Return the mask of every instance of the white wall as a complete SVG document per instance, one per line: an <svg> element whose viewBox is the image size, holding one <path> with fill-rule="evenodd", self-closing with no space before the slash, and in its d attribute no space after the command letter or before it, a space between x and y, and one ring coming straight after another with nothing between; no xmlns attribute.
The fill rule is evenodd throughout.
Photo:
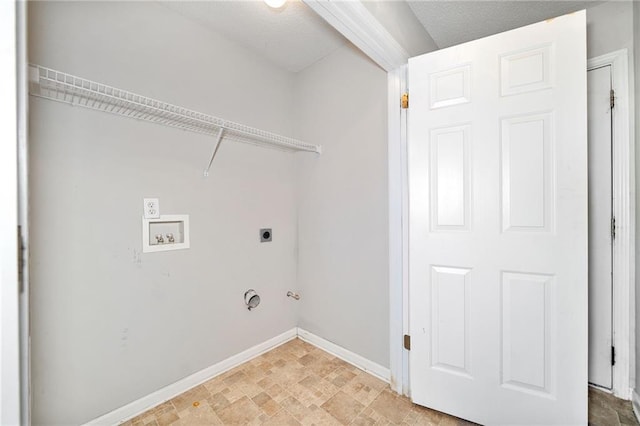
<svg viewBox="0 0 640 426"><path fill-rule="evenodd" d="M600 5L587 9L587 54L588 58L592 58L624 48L628 48L632 53L633 45L633 2L625 0L615 0L613 1L608 1Z"/></svg>
<svg viewBox="0 0 640 426"><path fill-rule="evenodd" d="M300 295L299 326L383 366L389 367L388 234L387 148L387 74L352 46L347 45L297 75L295 85L295 97L300 101L295 111L296 136L311 143L324 145L322 157L298 157L298 190L299 212L298 217L299 251L298 281Z"/></svg>
<svg viewBox="0 0 640 426"><path fill-rule="evenodd" d="M30 122L31 188L33 424L81 424L296 326L293 302L284 295L296 285L296 257L295 156L280 152L231 142L222 145L208 179L201 176L212 149L212 138L32 97ZM264 129L289 135L292 131L293 76L154 2L33 2L29 4L30 61ZM191 245L190 250L141 254L142 197L159 196L162 213L190 213ZM253 287L262 295L261 307L249 313L243 305L243 293ZM274 228L274 243L260 245L257 231L262 227Z"/></svg>
<svg viewBox="0 0 640 426"><path fill-rule="evenodd" d="M34 2L30 4L30 61L223 117L323 145L323 155L291 155L233 143L223 144L208 179L201 176L213 143L210 138L38 99L31 103L32 312L34 424L81 423L105 413L286 330L297 325L388 368L389 360L387 138L387 74L349 44L296 75L287 73L158 4L149 2ZM191 214L191 250L142 255L140 237L141 199L146 196L159 196L163 213ZM632 45L631 2L610 2L588 10L589 58ZM252 313L242 308L242 293L251 286L261 293L264 303ZM257 229L264 226L274 227L274 242L267 246L257 243ZM295 289L303 296L297 304L284 297L287 289Z"/></svg>

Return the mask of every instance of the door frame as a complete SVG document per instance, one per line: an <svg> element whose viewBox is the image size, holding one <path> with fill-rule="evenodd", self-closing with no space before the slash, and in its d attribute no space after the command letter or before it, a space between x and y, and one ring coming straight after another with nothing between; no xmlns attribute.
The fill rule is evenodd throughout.
<svg viewBox="0 0 640 426"><path fill-rule="evenodd" d="M0 124L1 140L8 143L0 143L0 192L2 196L0 207L0 223L1 235L8 236L0 242L0 311L1 319L0 326L0 424L21 424L20 339L19 282L17 233L18 225L18 138L17 125L19 116L17 98L18 77L17 67L17 2L0 2L0 92L9 95L0 97Z"/></svg>
<svg viewBox="0 0 640 426"><path fill-rule="evenodd" d="M410 396L409 365L409 351L403 346L403 335L409 335L409 202L407 131L407 110L401 107L400 99L404 93L408 93L408 65L404 65L388 73L388 128L389 136L388 147L389 211L389 279L390 313L390 381L392 390L402 395Z"/></svg>
<svg viewBox="0 0 640 426"><path fill-rule="evenodd" d="M622 49L587 60L587 71L605 66L611 66L612 86L615 92L615 102L612 119L612 143L613 213L616 220L616 236L613 242L613 277L612 290L613 320L612 325L613 345L616 349L616 363L612 368L612 393L616 396L627 400L631 399L631 376L635 377L635 335L631 327L635 322L635 161L633 110L633 94L629 89L629 72L628 49Z"/></svg>
<svg viewBox="0 0 640 426"><path fill-rule="evenodd" d="M22 249L21 290L19 297L19 330L20 350L21 418L22 424L31 425L31 369L30 346L30 291L29 268L30 251L29 238L29 200L28 177L29 173L28 160L28 109L29 101L27 72L28 68L27 53L27 1L16 1L16 14L17 104L18 172L18 224L21 230Z"/></svg>

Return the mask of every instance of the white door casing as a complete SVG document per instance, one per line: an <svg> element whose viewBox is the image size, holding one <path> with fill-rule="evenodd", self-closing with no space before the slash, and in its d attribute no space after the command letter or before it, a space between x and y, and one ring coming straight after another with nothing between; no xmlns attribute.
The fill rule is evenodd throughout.
<svg viewBox="0 0 640 426"><path fill-rule="evenodd" d="M583 11L410 59L408 64L411 95L408 123L410 222L409 308L411 337L410 374L412 399L418 404L484 424L587 424L587 174L586 25Z"/></svg>
<svg viewBox="0 0 640 426"><path fill-rule="evenodd" d="M18 200L17 181L18 173L17 128L18 108L16 99L17 89L16 60L16 2L0 2L0 94L0 130L1 134L0 153L0 193L2 197L0 201L0 233L2 237L0 244L0 424L5 425L21 424L19 329L18 255L17 240L18 210Z"/></svg>
<svg viewBox="0 0 640 426"><path fill-rule="evenodd" d="M608 389L612 389L612 265L612 183L612 144L610 95L611 85L611 65L588 71L588 126L589 208L589 382Z"/></svg>
<svg viewBox="0 0 640 426"><path fill-rule="evenodd" d="M28 179L29 173L28 162L28 116L27 41L27 2L16 2L16 33L17 104L18 170L18 221L21 231L21 236L22 264L19 273L21 277L21 290L19 296L19 329L20 351L21 423L31 425L31 411L30 388L31 383L30 336L30 319L29 244L29 190Z"/></svg>

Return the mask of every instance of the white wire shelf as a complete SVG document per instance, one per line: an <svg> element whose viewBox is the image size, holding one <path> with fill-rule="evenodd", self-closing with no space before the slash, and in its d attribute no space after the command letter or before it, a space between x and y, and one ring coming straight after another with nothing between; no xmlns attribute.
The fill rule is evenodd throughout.
<svg viewBox="0 0 640 426"><path fill-rule="evenodd" d="M29 65L29 91L32 96L68 103L74 105L164 125L190 131L214 136L216 140L210 166L221 140L226 139L288 151L301 151L321 153L321 146L313 145L294 139L247 126L167 103L59 71L37 65Z"/></svg>

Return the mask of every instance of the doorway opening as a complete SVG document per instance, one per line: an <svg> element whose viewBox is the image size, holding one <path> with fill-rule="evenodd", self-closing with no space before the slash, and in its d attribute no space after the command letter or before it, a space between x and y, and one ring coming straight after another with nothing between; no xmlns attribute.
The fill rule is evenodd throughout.
<svg viewBox="0 0 640 426"><path fill-rule="evenodd" d="M589 235L589 264L589 383L618 397L629 400L632 396L630 377L634 376L635 337L630 327L635 321L635 292L632 284L635 280L635 214L634 179L635 173L633 135L630 108L633 102L629 88L628 53L625 48L588 60L589 168ZM594 211L594 199L597 204Z"/></svg>
<svg viewBox="0 0 640 426"><path fill-rule="evenodd" d="M589 383L608 390L612 390L612 369L615 363L615 348L613 344L613 241L615 237L615 218L613 213L612 137L612 110L611 95L612 91L611 64L588 70L588 139L589 231Z"/></svg>

